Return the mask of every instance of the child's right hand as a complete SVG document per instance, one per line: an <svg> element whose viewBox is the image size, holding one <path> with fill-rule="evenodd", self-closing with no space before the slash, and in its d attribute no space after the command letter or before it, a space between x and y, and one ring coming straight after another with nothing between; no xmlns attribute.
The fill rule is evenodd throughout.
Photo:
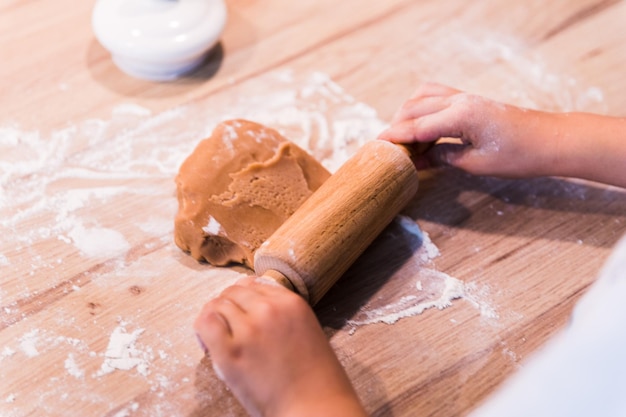
<svg viewBox="0 0 626 417"><path fill-rule="evenodd" d="M556 115L506 105L438 84L425 84L398 110L389 128L380 134L379 138L397 143L412 144L416 149L413 154L417 169L449 165L462 169L473 174L515 178L552 175L557 162L559 132L555 123ZM441 141L440 138L453 139ZM425 147L426 143L434 146Z"/></svg>

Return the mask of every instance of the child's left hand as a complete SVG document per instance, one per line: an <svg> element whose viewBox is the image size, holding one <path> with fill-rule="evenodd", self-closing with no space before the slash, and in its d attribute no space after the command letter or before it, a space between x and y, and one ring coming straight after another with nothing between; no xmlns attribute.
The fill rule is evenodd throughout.
<svg viewBox="0 0 626 417"><path fill-rule="evenodd" d="M254 277L248 277L223 291L221 295L205 305L195 323L195 330L207 349L218 374L226 383L251 415L276 416L298 415L353 416L365 416L364 412L344 371L334 353L314 313L304 299L292 292L275 284L265 283Z"/></svg>

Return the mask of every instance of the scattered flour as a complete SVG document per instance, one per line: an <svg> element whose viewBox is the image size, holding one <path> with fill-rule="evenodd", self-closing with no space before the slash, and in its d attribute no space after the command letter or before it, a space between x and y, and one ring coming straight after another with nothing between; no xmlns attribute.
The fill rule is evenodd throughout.
<svg viewBox="0 0 626 417"><path fill-rule="evenodd" d="M24 354L28 357L35 357L39 355L39 352L37 348L37 344L39 340L39 329L34 329L29 332L23 335L19 340L20 348Z"/></svg>
<svg viewBox="0 0 626 417"><path fill-rule="evenodd" d="M124 408L112 416L114 417L129 417L139 409L139 404L135 402L131 402L129 406Z"/></svg>
<svg viewBox="0 0 626 417"><path fill-rule="evenodd" d="M466 288L465 299L473 305L480 311L481 317L488 319L499 319L499 314L490 302L490 287L487 285L479 286L474 282L466 284Z"/></svg>
<svg viewBox="0 0 626 417"><path fill-rule="evenodd" d="M69 231L68 235L72 240L73 244L83 253L90 257L115 257L124 254L130 249L130 245L121 233L115 230L96 227L86 229L83 225L77 224L73 229Z"/></svg>
<svg viewBox="0 0 626 417"><path fill-rule="evenodd" d="M465 296L465 290L463 282L444 273L430 269L426 269L419 276L424 276L428 279L442 282L443 288L440 293L429 299L422 299L414 295L405 295L398 301L394 303L385 305L373 310L365 310L363 313L365 318L347 321L349 325L354 326L376 323L381 323L392 324L403 318L409 317L421 314L425 309L436 308L442 310L452 305L452 301ZM418 281L417 290L422 292L422 281Z"/></svg>
<svg viewBox="0 0 626 417"><path fill-rule="evenodd" d="M572 66L562 67L540 49L535 48L518 38L501 33L496 33L487 28L465 28L468 29L449 32L444 36L437 37L435 42L427 44L426 48L419 51L420 55L428 57L437 56L442 49L455 58L457 70L451 69L443 75L438 66L419 66L422 78L426 80L436 80L470 91L479 91L488 96L498 95L497 99L509 102L524 107L558 111L584 111L604 113L608 110L603 91L600 87L587 83L599 81L590 79L587 74L577 72L577 68ZM480 74L469 73L476 68L480 68ZM465 80L463 85L458 85L459 80Z"/></svg>
<svg viewBox="0 0 626 417"><path fill-rule="evenodd" d="M239 100L232 110L226 109L222 119L244 117L275 128L292 141L309 152L331 172L335 171L360 147L368 141L375 139L379 132L387 125L379 119L374 109L362 103L358 102L325 74L316 71L302 78L295 75L289 70L283 70L271 75L267 84L256 83L255 86L245 86L248 96L243 100ZM275 88L277 81L290 88ZM267 85L274 86L268 89Z"/></svg>
<svg viewBox="0 0 626 417"><path fill-rule="evenodd" d="M432 260L439 256L440 252L427 233L421 230L415 221L406 216L398 216L395 223L406 236L401 240L408 241L413 240L414 251L401 269L403 277L409 277L406 284L402 283L402 293L384 297L375 297L366 304L352 319L347 322L348 326L352 326L351 333L355 331L358 326L376 323L392 324L403 318L418 315L428 309L436 308L442 310L452 305L453 300L462 298L468 301L480 311L482 317L493 319L499 318L495 309L488 301L489 288L485 286L479 288L476 283L467 283L437 270L432 267Z"/></svg>
<svg viewBox="0 0 626 417"><path fill-rule="evenodd" d="M71 347L77 352L82 352L88 349L85 342L79 339L58 335L51 331L43 329L35 328L22 335L17 341L16 349L19 349L27 358L34 358L59 348ZM10 346L5 346L0 353L0 359L12 357L18 352ZM66 370L78 371L77 367L73 366L74 360L73 355L65 361Z"/></svg>
<svg viewBox="0 0 626 417"><path fill-rule="evenodd" d="M16 351L7 346L5 346L0 354L3 357L8 357L13 356L16 352Z"/></svg>
<svg viewBox="0 0 626 417"><path fill-rule="evenodd" d="M104 354L105 359L100 369L94 376L99 377L117 370L122 370L127 371L136 368L137 372L144 376L149 375L149 365L154 356L150 349L142 350L135 345L138 338L146 329L135 329L131 334L127 332L124 324L120 324L111 333L108 345Z"/></svg>
<svg viewBox="0 0 626 417"><path fill-rule="evenodd" d="M83 379L85 374L84 370L80 369L76 363L73 353L69 353L64 363L65 367L65 368L70 375L78 379Z"/></svg>
<svg viewBox="0 0 626 417"><path fill-rule="evenodd" d="M211 216L209 216L209 221L207 225L201 229L206 233L212 235L216 235L220 232L221 226L221 225L216 219Z"/></svg>
<svg viewBox="0 0 626 417"><path fill-rule="evenodd" d="M375 323L383 323L392 324L403 318L421 314L424 310L434 308L443 309L452 305L452 301L465 296L464 282L432 268L432 260L441 254L426 232L422 231L415 221L405 216L398 216L395 221L399 233L405 235L400 237L396 236L396 240L407 241L413 249L411 256L404 263L397 275L402 275L405 282L399 284L402 289L400 293L394 295L373 297L347 324L352 327L351 333L355 331L357 326Z"/></svg>
<svg viewBox="0 0 626 417"><path fill-rule="evenodd" d="M144 117L152 115L152 111L148 109L133 103L123 103L118 105L113 108L112 113L114 116L121 115L126 115L139 116Z"/></svg>

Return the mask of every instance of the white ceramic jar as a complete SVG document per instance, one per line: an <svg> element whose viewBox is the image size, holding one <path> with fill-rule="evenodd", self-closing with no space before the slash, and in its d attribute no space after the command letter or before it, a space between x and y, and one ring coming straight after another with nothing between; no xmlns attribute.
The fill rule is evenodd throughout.
<svg viewBox="0 0 626 417"><path fill-rule="evenodd" d="M162 81L174 79L193 70L202 63L208 53L217 43L225 26L227 14L224 0L98 0L93 10L92 23L96 38L111 54L113 60L119 68L130 75L145 79Z"/></svg>

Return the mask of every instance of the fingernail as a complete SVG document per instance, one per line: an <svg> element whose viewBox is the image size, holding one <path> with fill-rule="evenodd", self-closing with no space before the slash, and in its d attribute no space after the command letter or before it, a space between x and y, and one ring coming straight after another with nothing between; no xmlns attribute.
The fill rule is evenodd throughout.
<svg viewBox="0 0 626 417"><path fill-rule="evenodd" d="M199 345L206 355L209 353L208 349L203 342L199 335L196 332L196 337Z"/></svg>

